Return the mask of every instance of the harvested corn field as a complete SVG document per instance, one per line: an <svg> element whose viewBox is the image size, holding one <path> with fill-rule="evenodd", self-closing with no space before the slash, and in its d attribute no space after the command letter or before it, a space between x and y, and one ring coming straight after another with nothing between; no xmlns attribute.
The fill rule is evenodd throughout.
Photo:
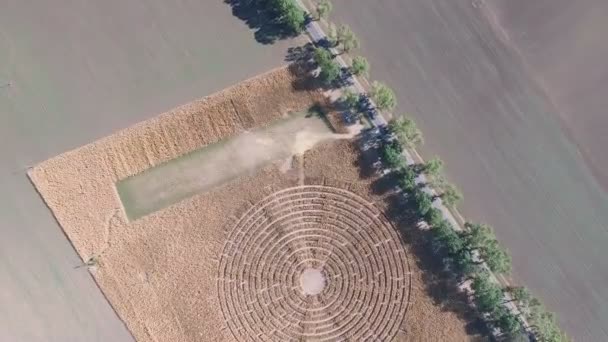
<svg viewBox="0 0 608 342"><path fill-rule="evenodd" d="M444 311L427 295L418 269L411 262L401 236L375 203L382 200L370 190L373 178L362 179L357 165L359 154L356 143L346 137L326 132L290 150L296 155L285 158L283 151L252 170L199 189L185 197L139 216L128 217L116 187L119 182L144 176L148 172L211 144L266 128L279 129L283 120L325 102L321 93L293 87L296 76L287 69L278 69L119 132L114 135L48 160L30 170L30 177L80 255L87 263L100 287L138 341L212 341L378 339L383 340L467 340L463 322L454 312ZM287 144L284 133L281 139L269 140L274 144ZM145 182L168 177L174 173L162 173L163 177L152 177ZM297 120L322 120L316 116Z"/></svg>

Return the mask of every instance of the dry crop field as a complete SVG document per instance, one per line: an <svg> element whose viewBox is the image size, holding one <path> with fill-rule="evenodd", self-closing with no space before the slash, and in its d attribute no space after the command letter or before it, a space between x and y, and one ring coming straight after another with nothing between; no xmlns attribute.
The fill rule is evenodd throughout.
<svg viewBox="0 0 608 342"><path fill-rule="evenodd" d="M436 304L427 292L417 260L381 208L382 197L371 190L374 177L361 178L359 144L318 125L323 120L313 115L297 116L324 101L322 93L312 90L295 90L295 76L285 67L259 76L39 164L30 170L29 176L84 261L93 259L91 271L103 292L138 341L326 340L379 340L460 341L469 340L461 316ZM286 131L297 141L288 149L294 156L281 149L267 157L266 166L241 162L239 154L218 164L222 168L243 168L226 179L212 174L218 182L210 182L204 175L172 178L182 168L194 171L196 162L208 169L205 157L182 159L226 139L236 146L230 152L246 146L284 144ZM143 189L155 197L153 182L167 182L160 192L182 186L200 186L197 193L159 194L162 204L138 215L127 215L116 184L136 178L129 191L135 193ZM236 139L254 133L239 145ZM302 129L293 135L292 128Z"/></svg>

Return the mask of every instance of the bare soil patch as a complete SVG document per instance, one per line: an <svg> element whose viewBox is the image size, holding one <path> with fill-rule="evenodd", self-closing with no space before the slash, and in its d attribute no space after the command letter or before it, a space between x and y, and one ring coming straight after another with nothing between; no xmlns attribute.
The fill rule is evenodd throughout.
<svg viewBox="0 0 608 342"><path fill-rule="evenodd" d="M287 69L279 69L119 132L114 135L48 160L30 170L30 176L84 261L95 255L98 263L92 272L102 290L138 341L226 341L261 338L283 340L298 336L310 339L331 340L341 336L357 340L374 338L415 341L468 340L462 316L434 302L422 280L424 275L415 259L408 262L409 248L379 209L384 196L374 193L374 176L361 177L359 149L354 141L327 142L319 144L287 165L271 164L183 200L131 222L123 211L115 183L199 148L256 127L264 127L293 111L301 111L320 101L320 93L293 89L294 77Z"/></svg>

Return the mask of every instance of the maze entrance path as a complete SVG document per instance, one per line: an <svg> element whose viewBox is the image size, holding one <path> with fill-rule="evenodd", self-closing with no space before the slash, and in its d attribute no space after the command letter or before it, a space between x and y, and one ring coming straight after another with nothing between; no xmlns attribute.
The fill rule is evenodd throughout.
<svg viewBox="0 0 608 342"><path fill-rule="evenodd" d="M316 115L305 113L298 113L262 129L245 132L235 137L222 140L214 144L201 148L183 156L147 170L139 174L120 181L116 184L117 190L128 218L132 220L146 215L189 197L234 179L244 174L255 172L270 162L286 158L291 155L302 152L313 147L318 142L336 137L324 121Z"/></svg>
<svg viewBox="0 0 608 342"><path fill-rule="evenodd" d="M397 334L408 308L411 282L407 256L399 236L390 223L374 205L352 192L334 187L314 185L306 185L282 190L270 195L253 206L242 216L230 232L220 259L218 290L222 310L227 326L238 341L299 341L303 340L326 341L348 340L359 341L390 341Z"/></svg>

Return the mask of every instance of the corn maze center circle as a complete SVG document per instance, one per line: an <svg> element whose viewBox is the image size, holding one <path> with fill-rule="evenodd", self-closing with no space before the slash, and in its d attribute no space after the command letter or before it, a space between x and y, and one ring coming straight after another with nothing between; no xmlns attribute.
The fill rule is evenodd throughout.
<svg viewBox="0 0 608 342"><path fill-rule="evenodd" d="M279 190L250 207L231 229L220 256L217 285L220 304L227 328L237 341L300 341L304 340L325 341L345 340L368 341L390 341L395 337L404 319L409 303L411 281L407 256L401 240L393 226L373 204L353 192L335 187L316 185L306 185Z"/></svg>
<svg viewBox="0 0 608 342"><path fill-rule="evenodd" d="M313 268L309 268L304 270L300 276L301 291L306 295L317 295L322 292L325 287L326 279L322 271L318 269Z"/></svg>

